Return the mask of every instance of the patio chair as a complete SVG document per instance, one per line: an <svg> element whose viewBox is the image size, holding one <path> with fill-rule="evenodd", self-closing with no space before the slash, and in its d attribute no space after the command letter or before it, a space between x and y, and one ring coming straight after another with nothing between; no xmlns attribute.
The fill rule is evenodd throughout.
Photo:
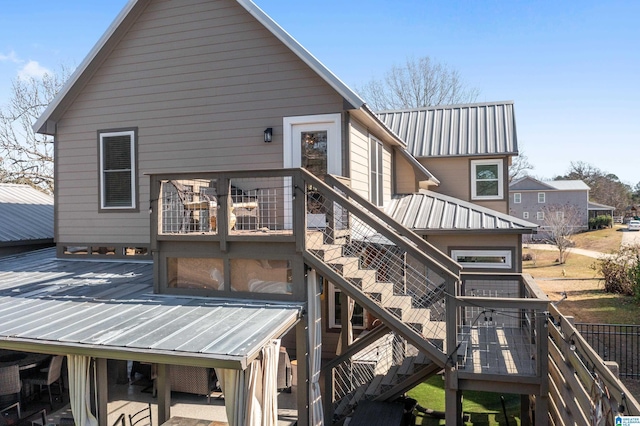
<svg viewBox="0 0 640 426"><path fill-rule="evenodd" d="M7 406L0 408L0 413L4 413L13 408L16 408L19 420L21 416L20 399L22 384L20 379L19 366L17 365L13 365L0 368L0 397L5 396L13 396L12 399L7 398Z"/></svg>
<svg viewBox="0 0 640 426"><path fill-rule="evenodd" d="M51 389L51 385L57 382L58 383L61 399L63 392L63 387L61 374L62 364L65 356L59 355L52 357L48 367L40 370L39 372L32 376L26 377L24 381L26 385L38 385L41 393L42 389L42 386L46 386L48 391L50 406L53 411L53 399Z"/></svg>
<svg viewBox="0 0 640 426"><path fill-rule="evenodd" d="M147 425L151 426L152 424L151 404L149 403L146 407L140 410L135 413L128 416L129 418L130 426L140 426Z"/></svg>

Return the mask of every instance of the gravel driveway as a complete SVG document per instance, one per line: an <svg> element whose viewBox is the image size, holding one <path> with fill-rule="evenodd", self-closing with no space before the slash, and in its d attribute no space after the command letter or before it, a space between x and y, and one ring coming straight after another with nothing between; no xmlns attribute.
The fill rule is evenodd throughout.
<svg viewBox="0 0 640 426"><path fill-rule="evenodd" d="M622 237L621 245L640 245L640 231L629 231L629 230L625 228L626 229L622 229L623 234Z"/></svg>

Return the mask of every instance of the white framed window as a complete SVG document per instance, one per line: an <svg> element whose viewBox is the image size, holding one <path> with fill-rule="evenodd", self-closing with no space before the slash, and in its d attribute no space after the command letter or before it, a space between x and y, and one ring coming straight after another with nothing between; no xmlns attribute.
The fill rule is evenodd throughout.
<svg viewBox="0 0 640 426"><path fill-rule="evenodd" d="M382 142L373 137L370 137L370 147L369 151L370 163L370 199L371 203L377 206L383 206L383 146Z"/></svg>
<svg viewBox="0 0 640 426"><path fill-rule="evenodd" d="M529 219L529 212L523 212L523 219Z"/></svg>
<svg viewBox="0 0 640 426"><path fill-rule="evenodd" d="M546 194L544 192L540 192L539 194L538 192L538 203L545 203L546 201Z"/></svg>
<svg viewBox="0 0 640 426"><path fill-rule="evenodd" d="M544 220L545 216L544 217L544 212L540 211L538 212L537 213L537 220Z"/></svg>
<svg viewBox="0 0 640 426"><path fill-rule="evenodd" d="M464 267L470 268L495 269L512 269L512 252L509 250L451 250L451 256L453 259Z"/></svg>
<svg viewBox="0 0 640 426"><path fill-rule="evenodd" d="M514 203L521 203L521 193L514 193L513 196Z"/></svg>
<svg viewBox="0 0 640 426"><path fill-rule="evenodd" d="M329 298L329 328L342 328L341 319L341 312L342 308L341 303L341 290L325 280L323 282L328 285L323 288L328 288ZM356 302L354 302L354 309L352 317L352 323L353 329L365 329L366 325L365 310Z"/></svg>
<svg viewBox="0 0 640 426"><path fill-rule="evenodd" d="M564 218L564 211L556 211L556 218L560 220L563 220Z"/></svg>
<svg viewBox="0 0 640 426"><path fill-rule="evenodd" d="M488 160L471 160L471 198L475 200L494 200L503 199L503 189L504 185L503 174L503 159L492 159Z"/></svg>
<svg viewBox="0 0 640 426"><path fill-rule="evenodd" d="M99 132L100 200L100 210L129 210L137 208L136 140L136 130L123 130L119 131Z"/></svg>

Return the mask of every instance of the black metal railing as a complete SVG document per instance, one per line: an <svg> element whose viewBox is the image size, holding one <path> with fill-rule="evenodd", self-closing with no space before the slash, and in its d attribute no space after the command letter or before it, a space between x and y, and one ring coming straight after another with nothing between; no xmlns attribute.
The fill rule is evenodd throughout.
<svg viewBox="0 0 640 426"><path fill-rule="evenodd" d="M636 379L640 378L640 325L633 325L580 323L576 323L575 327L589 344L598 354L604 361L614 361L618 364L620 377Z"/></svg>

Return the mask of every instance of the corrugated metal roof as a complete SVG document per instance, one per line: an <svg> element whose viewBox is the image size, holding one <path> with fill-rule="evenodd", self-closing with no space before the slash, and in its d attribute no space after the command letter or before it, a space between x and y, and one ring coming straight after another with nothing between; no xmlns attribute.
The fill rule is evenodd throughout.
<svg viewBox="0 0 640 426"><path fill-rule="evenodd" d="M153 280L152 263L138 263L81 261L55 259L55 249L47 249L21 255L0 259L0 347L10 347L19 343L37 351L38 347L51 346L64 347L67 354L91 348L92 353L109 353L124 352L138 354L127 359L144 359L156 356L187 359L205 358L209 366L223 366L242 369L260 350L269 339L278 337L298 321L302 308L300 303L255 302L244 300L162 295L153 294Z"/></svg>
<svg viewBox="0 0 640 426"><path fill-rule="evenodd" d="M35 240L54 240L54 201L52 196L43 193L27 185L9 184L0 184L0 230L0 243Z"/></svg>
<svg viewBox="0 0 640 426"><path fill-rule="evenodd" d="M484 156L491 155L518 154L517 139L513 101L447 106L439 106L406 110L382 111L377 113L383 122L397 135L407 143L409 152L418 157Z"/></svg>
<svg viewBox="0 0 640 426"><path fill-rule="evenodd" d="M416 193L394 197L385 209L386 213L405 226L419 233L430 233L459 231L494 232L503 233L507 232L524 233L534 233L538 226L532 223L483 207L427 190Z"/></svg>

